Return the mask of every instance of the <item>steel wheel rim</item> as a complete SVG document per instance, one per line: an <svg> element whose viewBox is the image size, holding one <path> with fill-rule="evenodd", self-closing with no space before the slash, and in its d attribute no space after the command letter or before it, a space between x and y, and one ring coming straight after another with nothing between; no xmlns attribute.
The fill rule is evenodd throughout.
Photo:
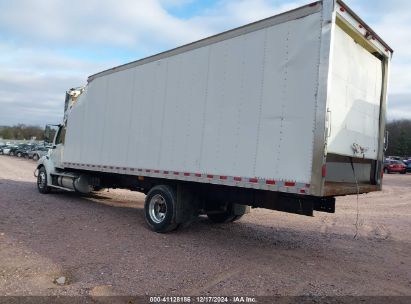
<svg viewBox="0 0 411 304"><path fill-rule="evenodd" d="M45 188L46 184L46 176L45 172L40 172L38 176L38 184L41 189Z"/></svg>
<svg viewBox="0 0 411 304"><path fill-rule="evenodd" d="M157 224L162 222L165 218L167 211L167 207L166 202L163 196L159 194L155 194L150 200L149 205L149 214L152 221Z"/></svg>

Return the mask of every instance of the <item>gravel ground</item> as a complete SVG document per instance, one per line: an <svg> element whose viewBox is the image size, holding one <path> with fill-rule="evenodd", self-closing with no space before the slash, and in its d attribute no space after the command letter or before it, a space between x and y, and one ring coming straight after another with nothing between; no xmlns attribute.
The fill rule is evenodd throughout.
<svg viewBox="0 0 411 304"><path fill-rule="evenodd" d="M359 196L358 238L354 239L356 215L356 196L338 197L336 214L316 213L314 218L260 209L256 209L236 223L218 225L212 224L203 216L189 227L169 234L157 234L148 230L144 220L143 209L144 195L123 190L112 190L88 197L62 192L45 195L38 194L33 173L35 162L6 156L0 156L0 295L239 295L411 295L411 175L385 175L383 192ZM56 284L55 280L63 276L67 279L63 285Z"/></svg>

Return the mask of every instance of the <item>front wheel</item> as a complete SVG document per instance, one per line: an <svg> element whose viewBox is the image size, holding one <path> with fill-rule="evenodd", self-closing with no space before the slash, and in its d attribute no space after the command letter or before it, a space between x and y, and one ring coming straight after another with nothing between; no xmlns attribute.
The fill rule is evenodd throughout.
<svg viewBox="0 0 411 304"><path fill-rule="evenodd" d="M32 159L36 161L40 158L39 157L37 154L34 154Z"/></svg>
<svg viewBox="0 0 411 304"><path fill-rule="evenodd" d="M49 193L51 189L47 185L47 173L45 167L41 167L38 171L37 179L37 183L38 191L43 194L45 194Z"/></svg>
<svg viewBox="0 0 411 304"><path fill-rule="evenodd" d="M165 185L159 185L152 188L148 193L145 200L145 205L144 209L146 222L153 231L161 233L169 232L178 228L178 224L176 223L176 219L175 212L177 199L176 194L173 188L169 186Z"/></svg>

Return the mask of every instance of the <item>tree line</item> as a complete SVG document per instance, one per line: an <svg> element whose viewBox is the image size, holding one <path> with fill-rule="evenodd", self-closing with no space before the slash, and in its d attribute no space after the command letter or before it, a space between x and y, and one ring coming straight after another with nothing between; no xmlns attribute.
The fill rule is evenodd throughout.
<svg viewBox="0 0 411 304"><path fill-rule="evenodd" d="M35 137L37 141L38 140L43 140L44 138L44 128L42 128L38 126L32 125L18 124L14 126L0 126L0 138L12 140L29 140Z"/></svg>
<svg viewBox="0 0 411 304"><path fill-rule="evenodd" d="M385 155L407 157L411 157L411 120L404 120L395 120L387 123L386 128L389 133L388 140L388 148ZM28 140L34 137L38 140L44 140L44 128L33 125L18 124L14 126L6 126L0 127L0 138L14 140Z"/></svg>

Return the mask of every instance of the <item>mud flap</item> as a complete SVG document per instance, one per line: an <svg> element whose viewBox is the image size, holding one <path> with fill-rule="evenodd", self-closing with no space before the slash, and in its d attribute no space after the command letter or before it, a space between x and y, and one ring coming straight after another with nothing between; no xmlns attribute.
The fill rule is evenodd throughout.
<svg viewBox="0 0 411 304"><path fill-rule="evenodd" d="M176 216L176 222L182 225L183 228L191 224L198 216L198 212L200 204L199 199L192 190L189 186L182 184L177 184L177 193Z"/></svg>

